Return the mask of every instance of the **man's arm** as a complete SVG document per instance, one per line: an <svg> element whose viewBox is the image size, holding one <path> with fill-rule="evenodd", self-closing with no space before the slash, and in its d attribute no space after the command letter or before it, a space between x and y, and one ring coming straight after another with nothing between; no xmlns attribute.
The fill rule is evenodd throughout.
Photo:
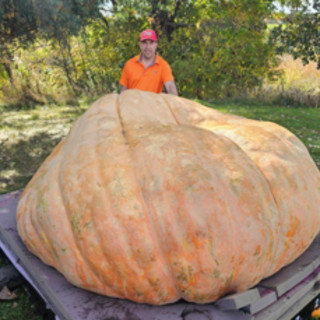
<svg viewBox="0 0 320 320"><path fill-rule="evenodd" d="M129 89L125 86L121 85L120 89L120 93L121 93L126 90Z"/></svg>
<svg viewBox="0 0 320 320"><path fill-rule="evenodd" d="M122 71L122 73L119 81L120 87L120 94L126 90L128 89L128 63L127 61Z"/></svg>
<svg viewBox="0 0 320 320"><path fill-rule="evenodd" d="M178 94L176 86L174 81L167 81L166 83L165 81L165 85L164 83L167 93L175 95L179 96L178 95Z"/></svg>

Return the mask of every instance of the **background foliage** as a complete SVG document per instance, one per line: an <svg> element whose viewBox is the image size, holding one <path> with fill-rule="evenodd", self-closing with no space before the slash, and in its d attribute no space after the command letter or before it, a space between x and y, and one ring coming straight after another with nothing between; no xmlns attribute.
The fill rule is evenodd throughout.
<svg viewBox="0 0 320 320"><path fill-rule="evenodd" d="M296 58L301 56L305 63L319 59L319 0L313 1L313 14L308 13L307 1L294 0L281 2L293 8L290 15L276 11L274 0L208 0L114 0L110 1L94 0L26 0L0 0L0 99L5 103L19 105L25 107L39 103L44 104L57 103L62 104L75 103L81 98L92 99L105 93L119 91L118 81L125 61L139 52L138 40L141 29L152 28L157 31L159 39L159 52L171 65L180 95L208 100L247 97L263 90L263 84L271 80L278 80L282 74L277 67L277 54L289 52ZM275 26L270 33L269 27L271 23Z"/></svg>
<svg viewBox="0 0 320 320"><path fill-rule="evenodd" d="M282 54L285 52L292 54L295 59L300 57L305 65L311 61L316 62L319 70L320 68L320 14L319 16L320 8L320 0L306 1L301 1L297 0L295 1L281 1L282 3L291 5L291 12L283 17L283 23L273 30L272 35L272 40L279 40L276 45L277 53Z"/></svg>

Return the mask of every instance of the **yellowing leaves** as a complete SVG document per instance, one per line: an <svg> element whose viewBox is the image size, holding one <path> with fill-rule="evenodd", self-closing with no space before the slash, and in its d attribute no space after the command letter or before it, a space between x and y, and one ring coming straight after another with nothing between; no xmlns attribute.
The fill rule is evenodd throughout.
<svg viewBox="0 0 320 320"><path fill-rule="evenodd" d="M8 14L6 15L8 19L10 19L14 17L15 16L14 12L8 12L10 13L6 13Z"/></svg>

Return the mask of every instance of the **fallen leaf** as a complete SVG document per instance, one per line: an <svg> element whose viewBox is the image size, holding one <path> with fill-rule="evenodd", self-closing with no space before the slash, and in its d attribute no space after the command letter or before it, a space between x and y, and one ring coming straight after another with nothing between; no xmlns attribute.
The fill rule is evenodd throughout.
<svg viewBox="0 0 320 320"><path fill-rule="evenodd" d="M4 286L0 292L0 300L12 300L17 298L19 296L13 292L10 291L7 287L8 286Z"/></svg>

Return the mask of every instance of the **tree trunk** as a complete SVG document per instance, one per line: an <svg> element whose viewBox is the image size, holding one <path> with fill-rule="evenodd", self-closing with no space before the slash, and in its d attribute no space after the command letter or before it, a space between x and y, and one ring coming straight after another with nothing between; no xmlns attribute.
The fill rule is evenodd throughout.
<svg viewBox="0 0 320 320"><path fill-rule="evenodd" d="M76 87L72 78L72 73L70 69L65 55L63 46L61 43L61 41L59 41L60 52L62 56L63 68L64 71L66 75L68 82L72 89L75 94L78 94L78 91Z"/></svg>
<svg viewBox="0 0 320 320"><path fill-rule="evenodd" d="M4 62L2 62L2 66L3 65L6 72L10 81L10 84L13 85L11 86L15 88L15 85L13 76L10 63Z"/></svg>
<svg viewBox="0 0 320 320"><path fill-rule="evenodd" d="M12 66L13 57L10 51L6 46L2 46L1 55L2 57L1 62L8 76L10 82L13 88L14 87L15 89L15 83L12 70Z"/></svg>

